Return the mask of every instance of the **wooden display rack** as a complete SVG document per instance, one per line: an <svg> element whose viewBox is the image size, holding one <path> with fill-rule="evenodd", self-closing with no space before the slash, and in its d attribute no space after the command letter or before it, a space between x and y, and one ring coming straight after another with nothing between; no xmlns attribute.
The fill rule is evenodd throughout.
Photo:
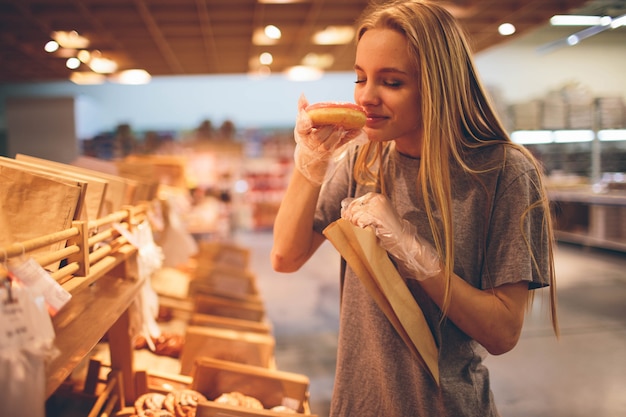
<svg viewBox="0 0 626 417"><path fill-rule="evenodd" d="M43 268L63 262L62 266L51 273L52 277L72 294L72 298L52 319L56 337L54 343L59 353L46 366L46 398L50 398L106 334L110 347L111 374L103 392L105 398L99 397L94 407L112 406L132 403L136 397L135 374L133 367L133 350L129 328L129 307L135 298L143 283L137 273L136 257L137 249L111 225L115 224L130 230L146 218L147 203L134 206L130 206L93 221L75 221L71 228L0 248L0 262L6 262L24 255L32 256ZM62 248L57 250L41 250L59 242Z"/></svg>

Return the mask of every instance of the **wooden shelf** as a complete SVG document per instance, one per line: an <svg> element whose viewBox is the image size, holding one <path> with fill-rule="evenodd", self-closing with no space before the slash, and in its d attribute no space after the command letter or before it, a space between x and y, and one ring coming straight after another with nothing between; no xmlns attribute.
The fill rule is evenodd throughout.
<svg viewBox="0 0 626 417"><path fill-rule="evenodd" d="M560 241L611 250L626 252L626 193L611 193L599 194L586 190L551 190L550 195L551 200L555 203L556 237Z"/></svg>
<svg viewBox="0 0 626 417"><path fill-rule="evenodd" d="M103 276L89 286L85 286L72 294L72 299L53 319L53 324L56 332L55 345L59 352L58 356L48 363L46 369L46 397L50 396L63 382L71 373L76 366L86 357L109 330L122 323L117 322L126 314L129 307L142 285L142 280L124 278L118 267L123 266L123 262L135 254L133 250L126 258L119 258ZM120 345L127 343L130 348L130 334L127 340L115 340ZM114 357L111 364L116 368Z"/></svg>

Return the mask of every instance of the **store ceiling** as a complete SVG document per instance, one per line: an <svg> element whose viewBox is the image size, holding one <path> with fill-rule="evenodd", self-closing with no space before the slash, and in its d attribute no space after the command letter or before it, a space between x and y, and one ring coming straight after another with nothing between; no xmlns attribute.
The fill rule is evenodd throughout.
<svg viewBox="0 0 626 417"><path fill-rule="evenodd" d="M264 4L257 0L0 0L0 83L47 81L68 79L71 71L65 67L65 58L43 51L53 31L76 31L90 40L89 50L95 50L118 63L120 69L143 68L153 76L248 73L251 67L250 61L263 52L270 52L275 59L270 66L273 73L281 72L289 67L300 64L307 53L332 54L334 61L327 71L350 71L353 65L353 44L320 46L311 44L311 36L316 31L330 26L351 25L369 0L301 0L292 4ZM479 52L546 24L552 15L567 13L585 4L588 0L451 0L446 2L468 32L475 51ZM282 38L276 45L258 46L251 43L254 31L271 23L282 29ZM518 30L512 37L503 37L497 33L498 24L511 21ZM609 6L617 0L593 0Z"/></svg>

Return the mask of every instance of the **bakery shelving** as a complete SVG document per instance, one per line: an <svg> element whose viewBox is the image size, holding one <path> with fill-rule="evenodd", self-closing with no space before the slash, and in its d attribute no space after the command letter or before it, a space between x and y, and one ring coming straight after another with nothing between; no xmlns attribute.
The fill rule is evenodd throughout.
<svg viewBox="0 0 626 417"><path fill-rule="evenodd" d="M53 278L72 294L72 298L52 319L55 332L54 344L59 354L46 364L45 377L45 394L48 399L66 380L77 366L85 359L100 340L106 335L111 343L110 361L112 370L119 373L115 390L120 402L131 401L135 398L135 392L132 347L130 338L128 309L143 284L136 272L136 248L112 228L113 224L129 230L146 216L146 205L140 205L127 208L90 222L78 221L66 230L15 243L0 249L0 262L10 262L13 258L31 256L44 268L63 260L64 265L52 273ZM58 242L68 242L59 249L40 250ZM113 391L111 380L106 390Z"/></svg>
<svg viewBox="0 0 626 417"><path fill-rule="evenodd" d="M550 190L549 194L555 210L556 235L559 240L586 246L626 252L626 193L607 191L603 193L594 193L589 187L569 190Z"/></svg>

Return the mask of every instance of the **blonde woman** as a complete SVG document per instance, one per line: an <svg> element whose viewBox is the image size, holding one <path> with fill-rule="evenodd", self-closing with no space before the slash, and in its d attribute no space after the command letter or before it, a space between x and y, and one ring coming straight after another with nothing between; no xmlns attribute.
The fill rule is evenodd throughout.
<svg viewBox="0 0 626 417"><path fill-rule="evenodd" d="M550 286L553 327L558 334L554 290L553 238L549 210L538 164L527 151L511 142L481 86L466 39L450 14L433 2L404 0L373 5L363 13L357 33L355 102L365 108L367 143L350 147L346 156L331 170L328 148L344 142L359 133L312 126L303 111L306 101L301 99L296 127L296 167L275 221L272 263L275 271L295 272L307 261L323 241L323 229L342 216L357 225L374 227L380 245L386 249L426 317L439 349L440 385L435 382L413 356L350 268L343 270L339 344L330 417L497 416L487 370L482 362L487 354L500 355L514 348L520 336L526 311L535 288Z"/></svg>

